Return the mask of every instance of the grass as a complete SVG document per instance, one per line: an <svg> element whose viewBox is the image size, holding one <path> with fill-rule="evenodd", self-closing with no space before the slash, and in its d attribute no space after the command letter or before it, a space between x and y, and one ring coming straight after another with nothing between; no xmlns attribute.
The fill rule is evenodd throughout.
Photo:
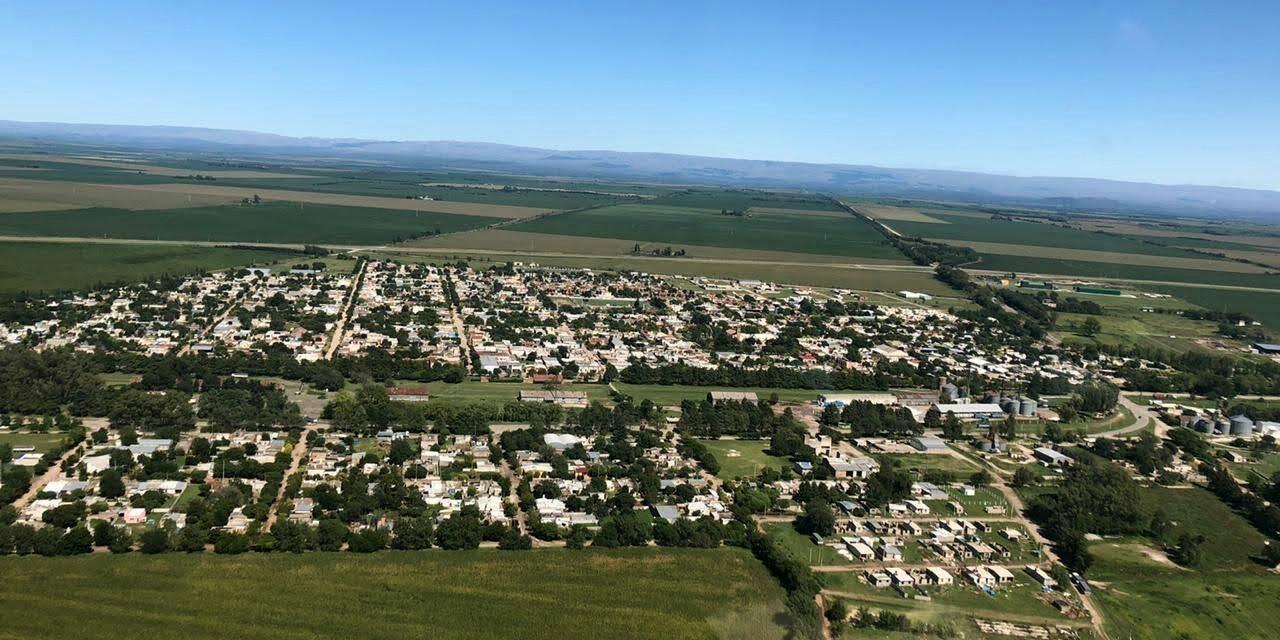
<svg viewBox="0 0 1280 640"><path fill-rule="evenodd" d="M770 443L766 440L700 440L713 453L720 464L720 470L716 475L721 478L726 479L755 477L760 471L767 467L782 469L789 465L787 459L765 453ZM727 454L731 450L738 452L739 456L731 457Z"/></svg>
<svg viewBox="0 0 1280 640"><path fill-rule="evenodd" d="M514 230L565 235L623 239L632 241L665 243L675 246L685 244L845 256L904 260L894 247L870 224L854 216L838 217L767 213L753 214L743 217L721 215L718 209L705 209L647 204L625 204L543 218L515 225Z"/></svg>
<svg viewBox="0 0 1280 640"><path fill-rule="evenodd" d="M345 636L367 638L520 638L566 640L578 638L782 638L782 591L749 552L733 549L701 550L634 549L613 551L455 552L385 552L373 555L335 554L216 556L212 555L100 556L72 558L0 558L0 601L7 614L0 636L16 638L156 638L230 637L252 639L292 639Z"/></svg>
<svg viewBox="0 0 1280 640"><path fill-rule="evenodd" d="M803 265L762 262L740 263L721 263L709 261L693 261L680 258L600 257L567 257L562 255L537 253L508 253L488 251L470 252L466 249L441 249L432 251L432 255L410 251L387 251L365 252L371 257L385 257L407 262L425 262L440 263L464 260L481 269L491 264L515 262L545 266L639 272L725 279L756 279L773 283L870 291L897 291L905 289L947 297L956 293L937 280L928 271L848 268L819 265Z"/></svg>
<svg viewBox="0 0 1280 640"><path fill-rule="evenodd" d="M976 466L954 456L945 454L876 454L872 455L883 465L893 462L898 463L903 469L921 471L934 469L956 474L963 480L978 470Z"/></svg>
<svg viewBox="0 0 1280 640"><path fill-rule="evenodd" d="M1014 583L996 587L996 596L990 596L968 583L959 583L963 579L953 571L957 584L944 587L924 587L920 589L930 600L903 599L894 589L879 589L860 582L858 573L830 573L823 576L826 588L839 593L853 609L863 605L873 610L888 608L906 613L917 622L954 624L974 616L1050 625L1068 623L1069 619L1061 615L1047 602L1041 599L1041 587L1022 572L1016 572Z"/></svg>
<svg viewBox="0 0 1280 640"><path fill-rule="evenodd" d="M767 534L780 546L801 562L815 566L838 565L847 565L852 563L836 553L835 547L815 544L811 538L799 532L789 523L770 523L763 526Z"/></svg>
<svg viewBox="0 0 1280 640"><path fill-rule="evenodd" d="M285 252L212 247L77 243L3 242L0 246L0 291L22 291L83 289L105 283L142 280L165 274L183 274L279 260L289 255Z"/></svg>
<svg viewBox="0 0 1280 640"><path fill-rule="evenodd" d="M516 400L520 390L540 390L546 388L542 385L498 382L483 382L468 380L458 383L435 382L425 383L408 380L401 380L396 383L401 386L424 387L430 390L430 402L451 403L462 403L482 401L504 402ZM595 384L572 384L555 387L559 389L574 391L585 391L588 395L589 400L605 401L609 399L609 391L607 386Z"/></svg>
<svg viewBox="0 0 1280 640"><path fill-rule="evenodd" d="M65 438L65 434L58 432L40 433L20 432L18 433L0 433L0 444L7 444L17 447L33 446L36 453L43 453L50 450Z"/></svg>
<svg viewBox="0 0 1280 640"><path fill-rule="evenodd" d="M1152 288L1161 292L1173 295L1205 308L1214 310L1243 312L1265 325L1272 330L1280 330L1280 291L1275 293L1194 287L1161 286Z"/></svg>
<svg viewBox="0 0 1280 640"><path fill-rule="evenodd" d="M1261 550L1263 538L1251 525L1204 489L1176 489L1149 487L1142 491L1149 508L1163 508L1175 524L1172 538L1184 531L1205 536L1201 565L1191 571L1156 561L1143 552L1143 546L1158 548L1157 542L1143 539L1099 542L1090 546L1096 560L1088 575L1095 585L1095 598L1102 606L1110 637L1143 639L1184 638L1193 639L1270 637L1261 630L1280 626L1280 585L1275 576L1254 563L1249 556Z"/></svg>
<svg viewBox="0 0 1280 640"><path fill-rule="evenodd" d="M1280 276L1263 273L1245 273L1139 265L1120 262L1092 262L1044 257L1017 256L982 253L980 261L965 266L979 269L1082 277L1104 279L1137 280L1171 284L1182 283L1254 287L1280 290ZM1254 292L1240 291L1247 296Z"/></svg>
<svg viewBox="0 0 1280 640"><path fill-rule="evenodd" d="M632 396L638 400L647 398L657 404L665 406L678 405L684 400L706 400L708 392L717 391L754 392L760 400L768 400L771 394L776 393L781 403L804 403L816 401L818 395L825 393L838 393L818 390L792 389L779 389L752 387L714 387L679 385L640 385L615 382L614 386L621 392Z"/></svg>
<svg viewBox="0 0 1280 640"><path fill-rule="evenodd" d="M92 208L83 210L27 213L11 213L0 216L0 235L61 236L226 242L377 244L408 236L436 232L450 232L479 227L498 222L499 218L424 212L419 213L383 209L281 202L266 202L253 206L232 205L137 212L122 209Z"/></svg>

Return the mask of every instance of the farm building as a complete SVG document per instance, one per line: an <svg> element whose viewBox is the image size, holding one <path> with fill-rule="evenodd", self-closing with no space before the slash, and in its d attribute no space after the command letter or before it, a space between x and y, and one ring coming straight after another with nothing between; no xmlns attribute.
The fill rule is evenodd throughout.
<svg viewBox="0 0 1280 640"><path fill-rule="evenodd" d="M708 401L713 403L728 402L758 402L757 394L753 392L721 391L713 391L708 393Z"/></svg>
<svg viewBox="0 0 1280 640"><path fill-rule="evenodd" d="M927 301L932 300L933 296L923 293L906 290L897 291L897 295L902 298L909 300L914 300Z"/></svg>
<svg viewBox="0 0 1280 640"><path fill-rule="evenodd" d="M867 457L846 458L834 457L827 457L826 461L836 479L865 479L879 470L879 464L875 459Z"/></svg>
<svg viewBox="0 0 1280 640"><path fill-rule="evenodd" d="M1063 467L1069 466L1075 461L1070 457L1048 447L1038 447L1033 450L1034 457L1048 465Z"/></svg>
<svg viewBox="0 0 1280 640"><path fill-rule="evenodd" d="M521 390L517 398L523 402L538 402L559 404L564 406L583 407L587 406L587 393L580 391L536 390Z"/></svg>
<svg viewBox="0 0 1280 640"><path fill-rule="evenodd" d="M943 416L953 412L960 420L975 420L981 417L1002 415L1004 411L1000 405L995 403L965 403L961 404L947 403L935 403L936 407Z"/></svg>
<svg viewBox="0 0 1280 640"><path fill-rule="evenodd" d="M919 451L930 452L945 452L947 447L944 441L936 436L923 435L912 438L911 445Z"/></svg>
<svg viewBox="0 0 1280 640"><path fill-rule="evenodd" d="M1259 354L1280 355L1280 344L1256 342L1252 346L1253 350Z"/></svg>

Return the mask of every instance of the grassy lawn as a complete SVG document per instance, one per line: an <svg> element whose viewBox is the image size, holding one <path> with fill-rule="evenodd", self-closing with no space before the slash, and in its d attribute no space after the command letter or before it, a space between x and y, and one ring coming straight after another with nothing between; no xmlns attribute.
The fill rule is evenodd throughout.
<svg viewBox="0 0 1280 640"><path fill-rule="evenodd" d="M701 442L714 454L721 467L718 476L725 479L755 477L764 467L785 468L788 464L788 459L770 455L765 452L769 445L768 440L702 440ZM730 450L741 454L734 458L729 455Z"/></svg>
<svg viewBox="0 0 1280 640"><path fill-rule="evenodd" d="M564 640L607 636L613 638L780 638L786 633L774 620L781 615L783 591L748 552L734 549L702 550L631 549L614 551L456 552L386 552L374 555L336 554L214 556L210 555L100 556L73 558L0 558L2 608L23 615L6 615L3 636L18 638L290 638L345 637L376 638L530 638Z"/></svg>
<svg viewBox="0 0 1280 640"><path fill-rule="evenodd" d="M47 433L38 433L20 432L16 433L0 432L0 444L9 444L15 447L33 446L36 453L43 453L51 449L66 436L62 433L54 431Z"/></svg>
<svg viewBox="0 0 1280 640"><path fill-rule="evenodd" d="M935 469L951 473L963 480L978 470L978 467L954 456L945 454L873 454L875 458L882 464L896 463L904 469L922 472L929 469Z"/></svg>
<svg viewBox="0 0 1280 640"><path fill-rule="evenodd" d="M79 243L0 242L0 292L77 289L84 289L105 283L136 281L167 274L183 274L276 261L290 255L282 252L208 247ZM66 235L54 231L52 235Z"/></svg>
<svg viewBox="0 0 1280 640"><path fill-rule="evenodd" d="M638 400L647 398L661 406L678 405L684 400L705 400L709 392L716 391L755 392L759 400L768 400L771 394L777 393L781 403L801 403L814 402L821 393L839 393L816 390L794 389L777 389L750 387L710 387L679 385L639 385L615 382L615 387L623 393L632 396Z"/></svg>
<svg viewBox="0 0 1280 640"><path fill-rule="evenodd" d="M851 564L851 562L838 555L834 547L816 544L807 536L798 532L790 523L769 523L764 526L765 531L769 534L778 545L790 552L792 556L800 561L814 566Z"/></svg>

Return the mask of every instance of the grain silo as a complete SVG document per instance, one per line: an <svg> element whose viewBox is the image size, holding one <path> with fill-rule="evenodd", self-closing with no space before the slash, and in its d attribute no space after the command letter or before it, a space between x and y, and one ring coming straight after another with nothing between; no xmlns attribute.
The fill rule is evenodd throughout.
<svg viewBox="0 0 1280 640"><path fill-rule="evenodd" d="M1245 436L1252 435L1254 430L1254 421L1248 417L1242 414L1238 414L1229 418L1230 430L1230 435Z"/></svg>
<svg viewBox="0 0 1280 640"><path fill-rule="evenodd" d="M1019 403L1019 415L1024 416L1035 416L1037 408L1037 403L1034 399L1028 398L1022 398Z"/></svg>

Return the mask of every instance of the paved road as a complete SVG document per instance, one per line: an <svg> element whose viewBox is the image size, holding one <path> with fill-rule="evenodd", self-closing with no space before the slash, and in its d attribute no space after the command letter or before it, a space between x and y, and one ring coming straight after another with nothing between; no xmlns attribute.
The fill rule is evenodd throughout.
<svg viewBox="0 0 1280 640"><path fill-rule="evenodd" d="M1156 418L1155 414L1147 406L1138 404L1134 402L1124 394L1120 394L1119 403L1134 415L1134 421L1130 424L1120 428L1095 434L1091 437L1103 437L1112 438L1139 431L1146 427L1149 420L1154 423L1157 435L1163 437L1168 428L1163 422Z"/></svg>

